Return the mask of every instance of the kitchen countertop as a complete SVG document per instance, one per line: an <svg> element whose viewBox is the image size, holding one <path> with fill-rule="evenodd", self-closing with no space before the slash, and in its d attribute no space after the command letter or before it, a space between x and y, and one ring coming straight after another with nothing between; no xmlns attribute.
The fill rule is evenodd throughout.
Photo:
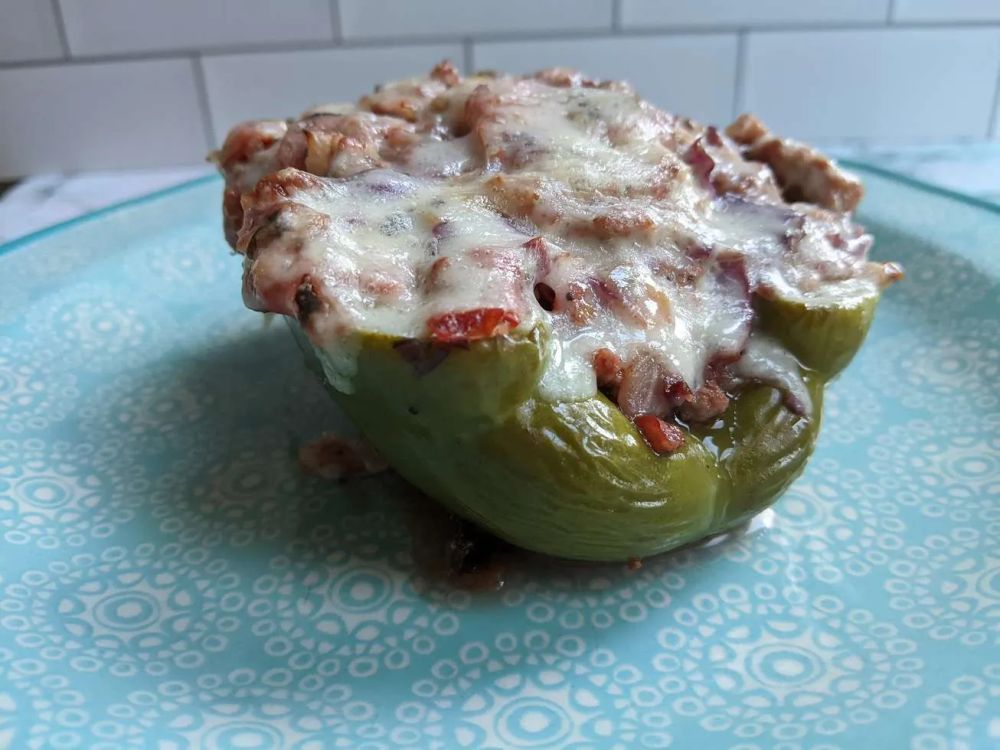
<svg viewBox="0 0 1000 750"><path fill-rule="evenodd" d="M187 181L212 172L208 165L168 169L92 172L76 174L43 174L30 177L17 184L0 197L0 244L43 228L116 203ZM834 156L867 162L936 185L1000 204L1000 142L890 148L884 147L836 147L827 149Z"/></svg>

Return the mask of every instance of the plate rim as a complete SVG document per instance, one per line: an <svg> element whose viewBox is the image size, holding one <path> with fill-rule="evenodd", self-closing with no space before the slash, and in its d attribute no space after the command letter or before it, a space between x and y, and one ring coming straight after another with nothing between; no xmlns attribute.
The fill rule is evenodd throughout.
<svg viewBox="0 0 1000 750"><path fill-rule="evenodd" d="M838 164L853 169L868 172L880 177L901 183L908 186L962 203L987 210L992 213L1000 214L1000 204L911 176L888 168L864 161L852 159L836 159Z"/></svg>
<svg viewBox="0 0 1000 750"><path fill-rule="evenodd" d="M42 239L124 209L134 207L195 188L222 179L218 174L208 174L131 198L113 203L42 228L0 244L0 256L4 256Z"/></svg>

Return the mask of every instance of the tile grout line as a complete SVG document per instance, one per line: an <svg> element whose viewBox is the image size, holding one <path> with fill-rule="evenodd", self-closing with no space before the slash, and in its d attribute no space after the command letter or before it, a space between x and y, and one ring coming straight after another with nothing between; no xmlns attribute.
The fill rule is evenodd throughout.
<svg viewBox="0 0 1000 750"><path fill-rule="evenodd" d="M619 39L657 37L706 36L746 31L791 34L809 32L925 30L929 31L966 30L994 31L1000 29L1000 23L961 22L937 24L897 23L888 30L883 21L878 23L806 24L768 24L753 26L724 25L714 26L684 26L623 29L614 33L606 29L488 33L465 37L458 35L434 35L353 39L336 41L301 41L270 44L240 44L150 51L87 55L0 63L0 69L52 66L62 63L70 65L185 58L197 54L203 57L248 54L273 54L346 49L385 49L404 46L424 46L459 44L468 37L475 43L505 42L564 41L595 39Z"/></svg>
<svg viewBox="0 0 1000 750"><path fill-rule="evenodd" d="M202 122L205 133L206 147L210 149L215 146L216 139L214 123L212 115L206 80L201 55L196 55L191 58L197 99L202 113Z"/></svg>
<svg viewBox="0 0 1000 750"><path fill-rule="evenodd" d="M342 39L338 45L343 47L427 45L432 44L453 43L467 37L477 42L551 41L609 37L617 36L607 27L537 30L526 29L466 34L456 33L358 37ZM688 35L696 36L736 32L743 29L776 33L793 33L807 31L857 31L886 29L882 21L828 22L803 21L786 23L743 24L735 23L713 25L685 24L648 27L629 27L621 29L621 36L632 37ZM894 24L893 29L910 30L944 30L985 29L1000 30L1000 22L954 21L938 23L907 22ZM302 45L311 43L305 41L292 41L280 43L259 45L232 45L216 48L205 48L194 51L223 54L230 50L293 50ZM191 49L183 49L179 52L191 52Z"/></svg>
<svg viewBox="0 0 1000 750"><path fill-rule="evenodd" d="M330 0L329 4L331 15L331 25L332 41L337 44L343 40L343 26L340 8L339 0Z"/></svg>
<svg viewBox="0 0 1000 750"><path fill-rule="evenodd" d="M998 124L998 114L1000 114L1000 65L998 65L997 79L992 104L992 108L989 114L986 133L985 134L986 138L992 140L994 137L994 130L1000 130L1000 124ZM997 132L996 137L1000 141L1000 132Z"/></svg>
<svg viewBox="0 0 1000 750"><path fill-rule="evenodd" d="M735 119L744 108L745 99L743 92L745 77L746 62L747 30L742 28L737 35L736 66L734 81L734 88L731 109L731 119Z"/></svg>
<svg viewBox="0 0 1000 750"><path fill-rule="evenodd" d="M896 13L896 0L889 0L887 8L887 13L885 21L886 25L892 25L894 21Z"/></svg>
<svg viewBox="0 0 1000 750"><path fill-rule="evenodd" d="M472 75L473 71L474 61L473 40L470 38L466 38L462 40L462 63L463 73L466 77Z"/></svg>
<svg viewBox="0 0 1000 750"><path fill-rule="evenodd" d="M53 11L57 32L63 52L63 60L69 60L71 56L68 38L60 0L51 0L51 4Z"/></svg>
<svg viewBox="0 0 1000 750"><path fill-rule="evenodd" d="M612 0L612 6L611 29L613 33L617 33L621 31L622 27L622 0Z"/></svg>

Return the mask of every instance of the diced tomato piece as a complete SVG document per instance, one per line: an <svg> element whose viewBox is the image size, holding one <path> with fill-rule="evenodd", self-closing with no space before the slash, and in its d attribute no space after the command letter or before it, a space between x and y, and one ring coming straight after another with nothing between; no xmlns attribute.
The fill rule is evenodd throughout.
<svg viewBox="0 0 1000 750"><path fill-rule="evenodd" d="M623 365L622 361L614 352L607 348L601 348L594 352L593 361L598 387L614 386L616 387L620 384L623 374Z"/></svg>
<svg viewBox="0 0 1000 750"><path fill-rule="evenodd" d="M549 244L542 236L536 236L523 243L522 247L531 253L535 255L537 262L537 274L540 276L546 276L551 270L551 260L549 250Z"/></svg>
<svg viewBox="0 0 1000 750"><path fill-rule="evenodd" d="M438 257L429 267L424 277L423 281L424 289L429 292L443 287L444 283L444 275L447 270L452 264L451 258L446 257Z"/></svg>
<svg viewBox="0 0 1000 750"><path fill-rule="evenodd" d="M657 454L668 454L679 450L684 444L684 433L677 425L671 424L652 414L644 414L635 418L634 422L646 441Z"/></svg>
<svg viewBox="0 0 1000 750"><path fill-rule="evenodd" d="M523 243L522 246L527 249L538 252L543 252L547 251L547 243L543 236L535 236Z"/></svg>
<svg viewBox="0 0 1000 750"><path fill-rule="evenodd" d="M691 400L692 393L688 385L679 376L669 376L665 379L664 386L664 391L672 405L683 403Z"/></svg>
<svg viewBox="0 0 1000 750"><path fill-rule="evenodd" d="M518 325L519 320L514 312L500 308L479 308L470 310L443 314L432 317L428 320L428 329L432 340L441 343L458 343L493 337L507 333Z"/></svg>
<svg viewBox="0 0 1000 750"><path fill-rule="evenodd" d="M704 187L711 187L711 176L715 166L715 161L704 147L702 138L699 138L692 143L684 154L682 158L691 168L693 174L698 182Z"/></svg>

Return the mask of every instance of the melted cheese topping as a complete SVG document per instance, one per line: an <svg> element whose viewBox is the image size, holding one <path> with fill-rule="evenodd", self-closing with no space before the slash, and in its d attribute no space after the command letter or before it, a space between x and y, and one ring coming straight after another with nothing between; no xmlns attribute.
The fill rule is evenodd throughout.
<svg viewBox="0 0 1000 750"><path fill-rule="evenodd" d="M358 331L447 342L540 327L546 331L546 362L538 393L551 400L584 399L596 393L595 352L608 349L625 363L650 356L662 372L696 390L711 363L744 360L742 372L764 379L763 370L788 368L772 342L750 344L753 292L825 301L874 291L882 276L864 257L870 241L846 214L807 204L786 204L767 167L743 159L735 145L720 133L654 109L621 84L596 84L549 73L527 78L417 79L387 86L355 107L339 104L313 110L298 123L304 146L286 135L225 170L242 197L243 222L238 246L247 252L247 296L256 307L297 315L336 368L335 387L349 390L351 342ZM298 154L299 168L275 172L289 153Z"/></svg>

